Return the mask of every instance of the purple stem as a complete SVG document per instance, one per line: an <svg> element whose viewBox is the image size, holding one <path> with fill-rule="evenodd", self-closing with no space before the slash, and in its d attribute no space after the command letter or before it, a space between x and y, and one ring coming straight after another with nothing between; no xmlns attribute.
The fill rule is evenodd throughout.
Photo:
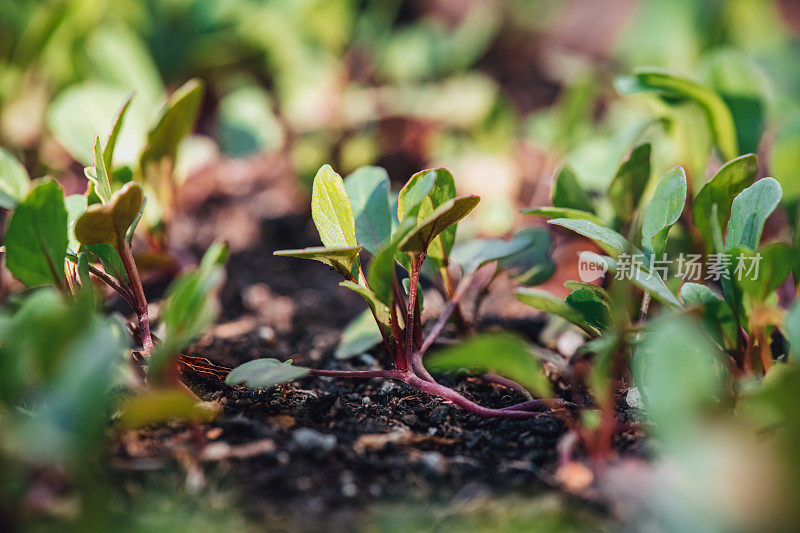
<svg viewBox="0 0 800 533"><path fill-rule="evenodd" d="M453 390L440 384L428 382L412 374L403 379L408 384L422 391L442 398L450 401L471 413L480 416L493 418L516 419L523 419L537 417L544 413L519 410L510 410L486 408L475 403Z"/></svg>
<svg viewBox="0 0 800 533"><path fill-rule="evenodd" d="M574 403L558 398L553 399L535 399L502 408L500 410L510 410L515 411L519 410L528 411L539 411L553 408L554 407L577 407Z"/></svg>
<svg viewBox="0 0 800 533"><path fill-rule="evenodd" d="M354 371L333 370L310 369L310 374L313 375L327 377L354 378L381 378L396 379L404 381L407 374L408 373L397 370Z"/></svg>
<svg viewBox="0 0 800 533"><path fill-rule="evenodd" d="M530 400L534 399L533 398L529 391L524 387L518 383L512 380L496 374L488 373L481 376L485 381L503 386L513 390L521 394Z"/></svg>

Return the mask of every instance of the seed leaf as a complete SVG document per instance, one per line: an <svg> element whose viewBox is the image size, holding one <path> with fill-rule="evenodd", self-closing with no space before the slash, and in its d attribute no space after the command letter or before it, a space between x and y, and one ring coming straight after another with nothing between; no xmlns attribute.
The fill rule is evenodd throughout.
<svg viewBox="0 0 800 533"><path fill-rule="evenodd" d="M390 184L387 172L382 167L366 166L358 169L344 179L344 186L351 203L355 220L355 232L357 242L367 250L374 255L380 247L390 236L392 223L390 210L389 195Z"/></svg>
<svg viewBox="0 0 800 533"><path fill-rule="evenodd" d="M685 173L681 167L675 167L669 171L659 180L652 199L645 210L642 231L642 246L646 251L653 252L656 256L660 256L664 250L669 229L677 222L684 208L687 194L687 182Z"/></svg>
<svg viewBox="0 0 800 533"><path fill-rule="evenodd" d="M651 156L651 146L648 142L635 147L626 161L621 164L609 187L608 193L609 199L616 215L620 220L629 221L633 213L638 206L644 193L650 178L651 170L650 160Z"/></svg>
<svg viewBox="0 0 800 533"><path fill-rule="evenodd" d="M246 383L248 387L253 389L266 388L292 381L308 374L310 369L293 365L288 362L282 362L273 358L264 358L247 362L235 368L228 375L225 382L229 385L236 385Z"/></svg>
<svg viewBox="0 0 800 533"><path fill-rule="evenodd" d="M323 243L327 248L344 248L357 246L353 211L342 178L333 170L331 166L326 164L321 167L314 178L311 203L313 219Z"/></svg>
<svg viewBox="0 0 800 533"><path fill-rule="evenodd" d="M12 216L5 236L6 256L6 265L15 278L27 286L36 286L49 284L62 285L68 241L68 216L61 187L51 179L47 178L39 181L18 205Z"/></svg>
<svg viewBox="0 0 800 533"><path fill-rule="evenodd" d="M714 206L716 205L716 218L720 228L726 226L731 210L731 205L735 197L750 184L756 176L758 171L757 159L754 154L748 154L729 161L718 171L714 177L703 186L695 199L693 214L694 223L704 238L707 252L711 252L714 248L714 229L712 225L710 215Z"/></svg>
<svg viewBox="0 0 800 533"><path fill-rule="evenodd" d="M465 341L432 354L425 365L431 370L437 372L464 369L478 373L495 373L517 382L539 397L548 397L552 395L549 382L540 364L528 344L518 336L506 333L488 333L475 336Z"/></svg>
<svg viewBox="0 0 800 533"><path fill-rule="evenodd" d="M74 232L78 241L87 246L103 243L115 244L125 237L130 226L138 217L143 201L142 187L136 182L129 182L113 195L108 203L102 204L94 204L88 207L84 214L77 220Z"/></svg>
<svg viewBox="0 0 800 533"><path fill-rule="evenodd" d="M430 216L418 223L416 229L409 233L400 244L399 249L406 252L422 253L427 251L433 239L442 233L465 216L477 205L480 200L479 196L467 195L451 199L437 207Z"/></svg>
<svg viewBox="0 0 800 533"><path fill-rule="evenodd" d="M725 240L725 251L729 251L735 248L746 248L752 250L756 249L759 243L765 222L780 201L782 193L780 185L775 179L768 177L758 181L738 194L732 202L730 218L727 227L727 234Z"/></svg>
<svg viewBox="0 0 800 533"><path fill-rule="evenodd" d="M311 247L303 249L285 250L276 251L273 255L288 257L294 257L318 261L323 263L333 268L348 279L353 277L353 272L361 246L353 246L355 247L337 248Z"/></svg>
<svg viewBox="0 0 800 533"><path fill-rule="evenodd" d="M24 198L28 191L30 186L30 180L27 172L17 159L7 151L0 147L0 208L9 209L14 209L17 204Z"/></svg>

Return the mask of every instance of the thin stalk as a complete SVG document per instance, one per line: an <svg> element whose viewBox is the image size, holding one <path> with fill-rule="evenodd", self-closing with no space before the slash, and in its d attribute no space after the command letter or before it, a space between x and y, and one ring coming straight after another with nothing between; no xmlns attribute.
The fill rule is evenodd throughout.
<svg viewBox="0 0 800 533"><path fill-rule="evenodd" d="M135 307L134 308L138 318L144 351L148 357L152 354L154 347L153 341L151 337L147 304L143 288L130 246L123 235L117 235L117 246L125 269L131 284L131 288L134 298Z"/></svg>
<svg viewBox="0 0 800 533"><path fill-rule="evenodd" d="M462 278L452 297L447 304L431 330L425 338L421 346L418 351L420 359L424 355L439 335L445 326L450 316L453 312L466 291L473 278L475 273L468 274Z"/></svg>
<svg viewBox="0 0 800 533"><path fill-rule="evenodd" d="M407 362L410 362L412 352L414 348L414 339L415 313L417 306L418 289L420 273L424 259L425 252L417 254L411 254L411 269L409 273L409 292L408 309L407 313L408 319L405 324L406 336L405 357Z"/></svg>
<svg viewBox="0 0 800 533"><path fill-rule="evenodd" d="M415 375L411 375L402 380L410 385L424 392L438 396L455 404L473 414L484 417L510 419L521 419L534 418L544 414L540 412L517 410L508 410L487 408L473 402L452 389L436 383L432 383L424 380Z"/></svg>
<svg viewBox="0 0 800 533"><path fill-rule="evenodd" d="M310 375L325 377L352 378L374 378L397 379L403 381L408 374L408 372L397 370L356 371L332 370L310 369Z"/></svg>
<svg viewBox="0 0 800 533"><path fill-rule="evenodd" d="M512 380L496 374L490 373L482 375L482 380L492 383L511 389L523 395L530 400L534 399L527 389L518 383Z"/></svg>
<svg viewBox="0 0 800 533"><path fill-rule="evenodd" d="M447 265L445 265L440 269L446 296L449 301L454 296L455 290L454 285ZM463 334L466 334L468 330L467 324L459 305L456 305L453 311L454 319L459 332Z"/></svg>
<svg viewBox="0 0 800 533"><path fill-rule="evenodd" d="M130 289L119 284L111 276L92 265L89 265L89 271L109 286L122 297L125 302L130 306L132 310L136 310L133 294L131 293Z"/></svg>

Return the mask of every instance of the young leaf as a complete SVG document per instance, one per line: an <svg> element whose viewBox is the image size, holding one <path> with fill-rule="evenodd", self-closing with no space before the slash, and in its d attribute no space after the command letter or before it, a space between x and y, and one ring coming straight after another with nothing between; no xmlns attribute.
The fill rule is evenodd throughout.
<svg viewBox="0 0 800 533"><path fill-rule="evenodd" d="M0 146L0 208L9 209L14 209L18 202L22 200L28 192L30 185L30 180L27 172L15 157Z"/></svg>
<svg viewBox="0 0 800 533"><path fill-rule="evenodd" d="M576 219L561 218L549 220L548 223L564 227L591 239L595 241L605 248L620 253L626 253L642 255L642 252L620 234L610 229L588 220L582 219Z"/></svg>
<svg viewBox="0 0 800 533"><path fill-rule="evenodd" d="M377 326L373 316L371 310L367 309L350 321L343 331L338 345L334 353L336 359L345 359L362 354L379 344L382 340L382 336L380 330Z"/></svg>
<svg viewBox="0 0 800 533"><path fill-rule="evenodd" d="M656 256L660 256L664 250L669 229L677 222L684 208L687 194L687 184L685 172L681 167L675 167L669 171L659 180L652 199L645 210L642 231L642 246L646 251L653 252Z"/></svg>
<svg viewBox="0 0 800 533"><path fill-rule="evenodd" d="M202 81L195 79L191 79L182 86L168 99L156 124L148 134L147 145L142 154L140 164L145 180L150 181L158 177L158 172L153 172L153 167L157 167L162 159L168 159L175 162L180 141L191 132L198 114L204 91Z"/></svg>
<svg viewBox="0 0 800 533"><path fill-rule="evenodd" d="M82 244L89 246L102 243L115 244L125 238L127 231L140 212L143 201L143 195L141 187L137 182L129 182L113 195L107 204L94 204L88 207L84 214L77 220L74 231L76 237Z"/></svg>
<svg viewBox="0 0 800 533"><path fill-rule="evenodd" d="M775 179L768 177L762 179L745 189L734 198L731 208L731 213L727 228L727 234L725 240L725 252L739 247L753 250L758 247L765 222L780 201L782 193L781 187Z"/></svg>
<svg viewBox="0 0 800 533"><path fill-rule="evenodd" d="M129 107L134 95L132 92L125 100L117 113L110 133L107 140L106 145L103 151L103 160L106 170L113 172L113 156L119 134L126 112Z"/></svg>
<svg viewBox="0 0 800 533"><path fill-rule="evenodd" d="M723 156L727 159L732 159L739 155L736 131L731 111L719 95L712 90L689 79L678 76L661 69L648 68L636 70L632 76L619 77L614 81L618 91L623 94L630 94L642 92L654 92L666 99L687 99L698 103L705 113L711 130Z"/></svg>
<svg viewBox="0 0 800 533"><path fill-rule="evenodd" d="M568 166L563 166L558 172L555 178L552 191L551 199L553 207L573 209L586 212L595 213L595 209L592 201L588 194L584 191L573 171Z"/></svg>
<svg viewBox="0 0 800 533"><path fill-rule="evenodd" d="M389 200L389 194L390 184L387 172L381 167L366 166L358 169L344 179L344 186L351 203L355 220L356 241L374 256L382 244L390 237L392 224Z"/></svg>
<svg viewBox="0 0 800 533"><path fill-rule="evenodd" d="M515 282L521 285L530 286L541 284L548 280L555 270L555 265L550 256L550 250L552 242L549 231L543 227L532 227L523 229L514 236L512 242L525 243L525 247L521 251L499 258L498 267L507 270Z"/></svg>
<svg viewBox="0 0 800 533"><path fill-rule="evenodd" d="M451 173L445 169L441 168L420 172L411 177L398 195L398 216L400 220L407 218L414 218L420 223L431 216L435 210L456 197L455 181ZM455 240L456 227L451 225L430 241L428 249L428 256L440 267L445 267Z"/></svg>
<svg viewBox="0 0 800 533"><path fill-rule="evenodd" d="M348 280L354 277L353 273L356 262L361 246L354 247L340 248L308 247L310 248L291 250L282 250L274 252L274 255L288 257L294 257L318 261L323 263L333 268Z"/></svg>
<svg viewBox="0 0 800 533"><path fill-rule="evenodd" d="M495 373L515 381L539 397L548 397L552 395L549 381L531 349L525 341L517 336L506 333L488 333L472 337L456 345L441 350L429 356L426 365L431 371L438 372L465 369L478 373Z"/></svg>
<svg viewBox="0 0 800 533"><path fill-rule="evenodd" d="M601 330L608 329L610 322L610 314L605 302L593 291L585 288L579 288L568 295L565 299L565 303L571 308L579 312L585 322Z"/></svg>
<svg viewBox="0 0 800 533"><path fill-rule="evenodd" d="M273 358L264 358L247 362L233 369L226 378L226 385L236 385L246 383L249 388L256 389L272 387L279 384L286 383L304 376L311 371L307 368L295 366L288 362L282 362Z"/></svg>
<svg viewBox="0 0 800 533"><path fill-rule="evenodd" d="M607 304L610 300L608 292L602 287L589 283L578 281L567 281L563 284L565 288L575 291L580 289L584 289L593 293L602 302Z"/></svg>
<svg viewBox="0 0 800 533"><path fill-rule="evenodd" d="M469 213L480 201L479 197L472 195L468 195L451 199L437 207L430 216L418 223L417 227L403 239L399 247L401 251L420 253L426 252L433 239L442 233Z"/></svg>
<svg viewBox="0 0 800 533"><path fill-rule="evenodd" d="M123 286L130 286L130 281L119 253L116 246L106 243L97 244L85 246L92 256L96 256L96 259L99 259L105 272L120 281Z"/></svg>
<svg viewBox="0 0 800 533"><path fill-rule="evenodd" d="M704 328L716 341L722 347L731 347L735 346L738 324L731 308L722 298L706 286L695 283L687 282L681 288L680 295L686 307L699 307L704 308L703 321Z"/></svg>
<svg viewBox="0 0 800 533"><path fill-rule="evenodd" d="M6 266L16 279L28 286L55 284L58 288L63 286L65 260L68 243L68 217L64 202L63 192L59 185L51 179L47 178L39 182L18 205L12 216L5 236L6 256Z"/></svg>
<svg viewBox="0 0 800 533"><path fill-rule="evenodd" d="M112 194L110 182L100 145L100 141L99 137L95 137L93 148L94 167L86 167L84 171L87 178L94 186L95 192L103 203L107 203L110 199Z"/></svg>
<svg viewBox="0 0 800 533"><path fill-rule="evenodd" d="M734 198L751 183L758 173L757 157L753 154L748 154L730 161L723 166L710 181L705 184L695 198L693 213L694 224L703 236L707 252L714 250L714 229L711 222L710 215L714 206L716 205L716 218L720 229L726 225Z"/></svg>
<svg viewBox="0 0 800 533"><path fill-rule="evenodd" d="M357 246L353 211L341 177L327 164L321 167L314 178L311 201L312 217L316 226L323 244L328 248L345 248Z"/></svg>
<svg viewBox="0 0 800 533"><path fill-rule="evenodd" d="M645 191L650 178L651 168L650 160L651 156L651 146L648 142L635 147L628 158L619 168L609 187L608 196L617 218L624 221L629 221L634 211L638 206Z"/></svg>

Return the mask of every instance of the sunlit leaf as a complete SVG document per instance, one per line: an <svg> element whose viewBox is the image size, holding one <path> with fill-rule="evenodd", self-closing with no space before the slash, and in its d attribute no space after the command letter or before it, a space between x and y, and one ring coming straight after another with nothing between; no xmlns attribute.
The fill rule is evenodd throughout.
<svg viewBox="0 0 800 533"><path fill-rule="evenodd" d="M134 95L132 92L124 102L120 108L116 116L107 140L106 145L103 151L103 159L106 170L113 173L113 160L114 152L125 115L130 105Z"/></svg>
<svg viewBox="0 0 800 533"><path fill-rule="evenodd" d="M115 244L125 238L127 232L132 223L138 218L143 201L142 187L136 182L129 182L118 191L113 194L109 202L105 204L94 204L88 207L84 214L78 219L75 228L75 235L79 242L88 246L103 243Z"/></svg>
<svg viewBox="0 0 800 533"><path fill-rule="evenodd" d="M340 286L350 289L360 295L368 304L375 318L380 329L387 338L392 338L391 319L391 315L390 308L380 299L376 293L360 284L349 281L342 281Z"/></svg>
<svg viewBox="0 0 800 533"><path fill-rule="evenodd" d="M323 244L328 248L345 248L357 246L353 210L341 177L327 164L320 168L314 179L311 198L312 216Z"/></svg>
<svg viewBox="0 0 800 533"><path fill-rule="evenodd" d="M101 150L99 137L95 137L93 148L94 166L85 168L85 175L94 186L94 191L103 203L109 202L112 194L110 182L107 170L104 161L103 154Z"/></svg>
<svg viewBox="0 0 800 533"><path fill-rule="evenodd" d="M142 154L140 164L144 178L149 182L157 180L160 175L158 169L162 160L167 159L174 165L181 140L192 131L198 115L203 96L204 90L202 82L197 79L191 79L174 92L167 101L156 124L148 134L146 147Z"/></svg>
<svg viewBox="0 0 800 533"><path fill-rule="evenodd" d="M770 172L779 181L784 192L785 201L796 202L800 199L800 117L796 117L781 128L773 142L769 158Z"/></svg>
<svg viewBox="0 0 800 533"><path fill-rule="evenodd" d="M346 278L353 278L353 271L361 246L353 246L355 247L339 248L309 247L310 248L291 250L282 250L274 252L274 255L288 257L293 257L318 261L323 263L335 269Z"/></svg>
<svg viewBox="0 0 800 533"><path fill-rule="evenodd" d="M419 222L416 228L406 236L399 246L400 250L407 252L423 253L427 251L429 246L435 237L439 235L468 214L480 201L479 197L472 195L468 195L451 199L437 207L430 216Z"/></svg>

